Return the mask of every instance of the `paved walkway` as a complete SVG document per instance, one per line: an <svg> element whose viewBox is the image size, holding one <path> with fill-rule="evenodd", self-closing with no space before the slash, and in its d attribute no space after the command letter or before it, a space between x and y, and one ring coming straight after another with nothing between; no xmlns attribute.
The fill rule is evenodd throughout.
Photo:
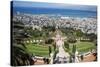
<svg viewBox="0 0 100 67"><path fill-rule="evenodd" d="M91 62L95 60L96 58L97 57L91 54L90 54L85 57L84 58L82 62Z"/></svg>
<svg viewBox="0 0 100 67"><path fill-rule="evenodd" d="M40 65L45 64L43 60L38 60L33 64L38 65Z"/></svg>
<svg viewBox="0 0 100 67"><path fill-rule="evenodd" d="M65 51L63 47L64 46L64 42L61 36L57 33L56 38L56 46L58 47L59 51L57 54L56 58L58 61L58 63L64 63L69 61L69 54L66 52Z"/></svg>

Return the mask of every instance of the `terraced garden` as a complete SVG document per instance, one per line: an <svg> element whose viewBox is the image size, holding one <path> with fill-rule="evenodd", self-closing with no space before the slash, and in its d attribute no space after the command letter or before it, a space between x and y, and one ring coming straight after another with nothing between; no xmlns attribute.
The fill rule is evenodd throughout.
<svg viewBox="0 0 100 67"><path fill-rule="evenodd" d="M76 44L76 48L79 53L83 53L93 50L91 49L96 49L96 47L94 43L90 42L75 42L77 43L69 44L69 49L65 47L65 51L69 52L67 51L72 52L73 46L73 44Z"/></svg>
<svg viewBox="0 0 100 67"><path fill-rule="evenodd" d="M26 46L29 53L34 55L44 57L48 57L49 55L49 51L48 46L41 45L37 44L27 44Z"/></svg>
<svg viewBox="0 0 100 67"><path fill-rule="evenodd" d="M93 44L95 43L89 42L79 42L75 43L78 44L76 46L78 51L81 52L87 52L91 50L96 48L97 47Z"/></svg>

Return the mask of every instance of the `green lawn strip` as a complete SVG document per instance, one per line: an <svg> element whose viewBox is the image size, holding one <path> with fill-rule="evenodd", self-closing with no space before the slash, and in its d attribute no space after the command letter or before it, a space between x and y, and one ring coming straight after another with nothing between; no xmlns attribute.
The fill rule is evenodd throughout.
<svg viewBox="0 0 100 67"><path fill-rule="evenodd" d="M87 52L92 49L95 49L96 48L94 44L91 42L78 42L73 44L76 44L77 49L79 53L82 53ZM70 55L72 51L72 44L70 44L69 49L68 49L64 47L65 51L69 53Z"/></svg>
<svg viewBox="0 0 100 67"><path fill-rule="evenodd" d="M46 47L35 45L27 45L27 48L40 51L42 50L43 51L48 51L48 47Z"/></svg>
<svg viewBox="0 0 100 67"><path fill-rule="evenodd" d="M48 56L49 52L47 51L42 51L34 50L30 50L28 51L34 55L39 56Z"/></svg>
<svg viewBox="0 0 100 67"><path fill-rule="evenodd" d="M76 43L77 49L79 52L87 52L92 49L95 49L95 45L91 42L79 42L81 43Z"/></svg>
<svg viewBox="0 0 100 67"><path fill-rule="evenodd" d="M41 46L37 44L29 44L26 46L28 51L30 52L28 53L34 54L38 56L43 56L48 57L49 51L48 52L48 47L46 46L42 46L41 44Z"/></svg>

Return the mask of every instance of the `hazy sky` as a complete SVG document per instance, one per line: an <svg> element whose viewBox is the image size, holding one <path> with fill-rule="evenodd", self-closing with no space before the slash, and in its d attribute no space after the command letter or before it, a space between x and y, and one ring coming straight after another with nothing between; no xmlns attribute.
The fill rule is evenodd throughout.
<svg viewBox="0 0 100 67"><path fill-rule="evenodd" d="M80 10L93 11L97 11L97 7L92 5L93 6L87 5L77 5L69 4L55 3L51 3L37 2L33 2L19 1L14 1L13 4L14 8L15 6L18 7L37 7L50 8L54 8L67 9Z"/></svg>

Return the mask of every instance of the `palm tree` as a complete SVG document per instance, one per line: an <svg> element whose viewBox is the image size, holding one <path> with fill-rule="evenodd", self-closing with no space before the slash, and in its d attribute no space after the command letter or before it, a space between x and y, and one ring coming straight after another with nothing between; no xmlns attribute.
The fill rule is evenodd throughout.
<svg viewBox="0 0 100 67"><path fill-rule="evenodd" d="M27 33L26 31L25 33L25 27L23 23L22 22L18 22L12 21L12 36L11 34L12 38L12 43L11 48L12 46L11 51L12 49L11 58L11 64L12 66L16 66L29 65L31 64L31 57L27 51L27 49L23 41L29 37Z"/></svg>

